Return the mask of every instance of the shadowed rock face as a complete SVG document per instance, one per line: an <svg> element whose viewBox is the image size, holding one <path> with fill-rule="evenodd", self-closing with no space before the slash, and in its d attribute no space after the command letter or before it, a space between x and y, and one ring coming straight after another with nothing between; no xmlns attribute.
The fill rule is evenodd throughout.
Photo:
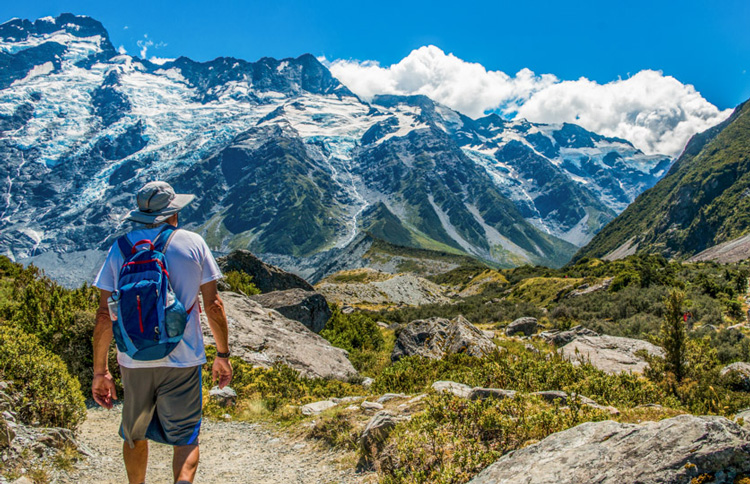
<svg viewBox="0 0 750 484"><path fill-rule="evenodd" d="M255 366L270 367L277 362L283 363L298 371L303 376L311 378L331 378L345 381L358 375L348 359L346 351L332 346L329 342L311 331L301 323L286 318L276 311L264 308L258 303L245 296L230 292L224 292L222 296L229 323L229 346L233 355L239 357ZM202 313L203 332L206 344L215 344L205 317Z"/></svg>
<svg viewBox="0 0 750 484"><path fill-rule="evenodd" d="M497 349L496 345L480 330L474 326L461 315L451 320L440 318L432 318L425 320L416 320L410 323L400 332L391 356L392 361L397 361L406 356L417 355L428 358L441 359L445 354L458 353L464 353L474 356L481 357Z"/></svg>
<svg viewBox="0 0 750 484"><path fill-rule="evenodd" d="M281 291L275 291L264 294L249 297L266 308L274 309L289 319L300 322L313 332L318 333L324 328L332 313L325 298L318 293L297 288Z"/></svg>
<svg viewBox="0 0 750 484"><path fill-rule="evenodd" d="M607 484L638 483L646 484L667 483L689 483L693 477L703 474L713 474L715 483L732 483L737 474L750 472L750 433L724 417L682 415L674 418L641 424L624 424L611 421L591 422L552 435L538 443L505 455L473 479L469 484L568 484L591 483Z"/></svg>
<svg viewBox="0 0 750 484"><path fill-rule="evenodd" d="M294 274L289 273L281 269L263 262L247 250L237 250L223 257L218 258L217 262L222 272L235 271L247 273L253 277L253 282L262 293L298 288L308 291L314 291L314 288L302 278Z"/></svg>
<svg viewBox="0 0 750 484"><path fill-rule="evenodd" d="M564 357L573 361L585 362L589 361L594 366L599 369L612 374L621 372L642 373L648 365L645 360L636 355L637 351L644 350L653 355L660 356L664 354L662 349L646 341L636 339L603 335L604 336L579 336L571 342L562 347L559 351Z"/></svg>

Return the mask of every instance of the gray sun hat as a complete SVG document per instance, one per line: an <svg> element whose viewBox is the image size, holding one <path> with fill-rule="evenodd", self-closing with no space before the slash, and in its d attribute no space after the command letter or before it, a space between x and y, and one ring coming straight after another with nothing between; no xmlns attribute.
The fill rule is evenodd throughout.
<svg viewBox="0 0 750 484"><path fill-rule="evenodd" d="M154 181L146 184L136 194L137 202L139 208L130 212L127 217L127 220L145 224L161 223L190 203L194 199L195 195L189 194L176 194L172 186L165 182L161 181Z"/></svg>

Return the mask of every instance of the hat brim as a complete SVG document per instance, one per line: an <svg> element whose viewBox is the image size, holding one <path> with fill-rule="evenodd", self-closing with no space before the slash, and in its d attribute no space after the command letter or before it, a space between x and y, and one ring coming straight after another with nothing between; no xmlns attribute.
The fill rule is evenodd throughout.
<svg viewBox="0 0 750 484"><path fill-rule="evenodd" d="M175 196L168 206L161 210L147 213L137 209L130 212L126 218L128 220L144 224L162 223L175 213L179 212L183 208L191 202L192 202L196 195L191 194L175 194Z"/></svg>

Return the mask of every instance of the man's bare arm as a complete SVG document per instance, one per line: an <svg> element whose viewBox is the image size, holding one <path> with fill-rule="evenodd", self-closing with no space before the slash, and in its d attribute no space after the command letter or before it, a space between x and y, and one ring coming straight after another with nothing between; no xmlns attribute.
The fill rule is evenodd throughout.
<svg viewBox="0 0 750 484"><path fill-rule="evenodd" d="M218 352L225 353L229 351L228 338L228 326L227 319L223 303L219 295L216 281L211 281L200 286L202 296L209 325L215 341ZM231 365L228 359L217 357L214 361L212 372L212 376L214 380L218 379L220 388L222 388L230 382L232 377L232 370Z"/></svg>
<svg viewBox="0 0 750 484"><path fill-rule="evenodd" d="M117 400L116 390L110 374L108 370L108 355L111 342L113 337L112 326L112 322L110 318L107 301L112 292L101 290L100 295L100 304L96 316L96 324L94 330L93 346L94 354L94 376L92 384L92 394L95 401L102 406L108 408L112 408L112 399Z"/></svg>

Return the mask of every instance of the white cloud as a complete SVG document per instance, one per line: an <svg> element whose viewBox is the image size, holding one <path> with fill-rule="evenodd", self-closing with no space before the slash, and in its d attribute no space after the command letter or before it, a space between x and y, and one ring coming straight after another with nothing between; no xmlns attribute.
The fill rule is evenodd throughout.
<svg viewBox="0 0 750 484"><path fill-rule="evenodd" d="M553 123L570 122L604 135L626 138L646 153L678 154L692 135L713 126L727 117L732 110L721 111L703 98L694 88L658 71L644 70L627 79L601 84L584 78L574 81L562 81L552 74L538 75L525 68L512 76L500 71L489 71L480 64L467 62L434 46L426 46L415 50L396 64L384 68L374 61L321 60L328 65L333 74L354 92L368 101L376 94L422 94L472 117L479 117L490 111L497 111L509 116L523 117L534 122Z"/></svg>
<svg viewBox="0 0 750 484"><path fill-rule="evenodd" d="M120 45L118 48L118 53L123 55L127 53L127 51L123 45Z"/></svg>
<svg viewBox="0 0 750 484"><path fill-rule="evenodd" d="M143 39L137 41L137 45L140 49L140 56L143 60L146 58L148 50L150 47L154 46L154 42L148 38L148 34L145 34Z"/></svg>

